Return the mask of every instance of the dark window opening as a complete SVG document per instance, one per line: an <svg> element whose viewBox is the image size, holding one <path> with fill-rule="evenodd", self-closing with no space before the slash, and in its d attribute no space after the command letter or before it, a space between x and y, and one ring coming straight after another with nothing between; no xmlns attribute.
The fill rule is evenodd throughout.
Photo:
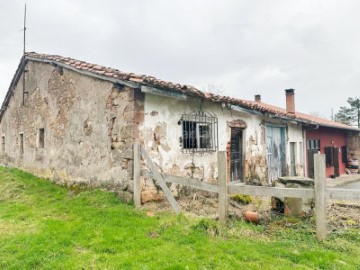
<svg viewBox="0 0 360 270"><path fill-rule="evenodd" d="M38 143L38 147L40 148L44 148L45 144L45 133L44 128L40 128L42 129L39 129L38 139L39 139Z"/></svg>
<svg viewBox="0 0 360 270"><path fill-rule="evenodd" d="M342 146L341 149L342 159L342 163L347 163L347 146Z"/></svg>
<svg viewBox="0 0 360 270"><path fill-rule="evenodd" d="M22 132L20 135L19 133L20 147L20 156L23 156L24 152L24 137Z"/></svg>
<svg viewBox="0 0 360 270"><path fill-rule="evenodd" d="M334 166L334 147L326 147L324 148L325 150L326 166Z"/></svg>
<svg viewBox="0 0 360 270"><path fill-rule="evenodd" d="M205 115L203 112L201 112L197 114L183 114L180 121L182 128L182 136L181 140L182 146L182 152L188 153L193 152L197 152L202 153L207 152L216 151L217 147L217 141L218 137L217 132L217 117Z"/></svg>
<svg viewBox="0 0 360 270"><path fill-rule="evenodd" d="M2 136L2 143L1 141L2 145L1 146L2 150L2 154L5 154L5 136Z"/></svg>
<svg viewBox="0 0 360 270"><path fill-rule="evenodd" d="M211 148L211 130L210 125L206 124L202 125L199 125L199 136L200 148Z"/></svg>
<svg viewBox="0 0 360 270"><path fill-rule="evenodd" d="M183 149L188 149L197 148L196 131L196 122L188 121L183 121Z"/></svg>

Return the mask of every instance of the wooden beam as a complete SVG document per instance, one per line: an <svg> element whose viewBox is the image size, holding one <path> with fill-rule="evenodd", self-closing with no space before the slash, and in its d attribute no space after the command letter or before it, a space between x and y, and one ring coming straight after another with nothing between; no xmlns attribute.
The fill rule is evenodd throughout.
<svg viewBox="0 0 360 270"><path fill-rule="evenodd" d="M216 185L200 181L201 180L187 178L170 175L165 174L161 174L166 182L178 184L194 188L206 191L213 192L218 192L218 186Z"/></svg>
<svg viewBox="0 0 360 270"><path fill-rule="evenodd" d="M218 191L218 185L213 184L200 181L199 179L195 179L177 176L166 174L160 173L160 174L167 183L172 183L190 187L210 192L214 192L217 193ZM146 170L141 170L141 175L147 177L151 177L150 173Z"/></svg>
<svg viewBox="0 0 360 270"><path fill-rule="evenodd" d="M156 167L147 153L143 146L140 146L142 156L143 156L145 160L147 165L152 172L155 180L156 180L158 184L162 189L166 197L171 205L173 209L176 213L180 213L181 210L180 207L173 196L171 192L167 186L165 181L159 172L158 172Z"/></svg>
<svg viewBox="0 0 360 270"><path fill-rule="evenodd" d="M225 223L227 218L228 210L228 188L226 176L226 152L224 151L219 151L218 154L218 190L219 194L218 198L219 212L219 218L220 222Z"/></svg>
<svg viewBox="0 0 360 270"><path fill-rule="evenodd" d="M325 240L327 235L326 206L326 195L325 191L326 187L325 162L325 154L314 154L314 168L315 190L315 206L316 228L316 236L319 241Z"/></svg>
<svg viewBox="0 0 360 270"><path fill-rule="evenodd" d="M181 100L187 100L187 96L186 95L182 93L178 93L170 90L165 90L147 86L141 86L141 90L142 92L166 97L173 98Z"/></svg>
<svg viewBox="0 0 360 270"><path fill-rule="evenodd" d="M308 199L314 198L314 189L296 188L288 188L272 187L258 186L254 186L239 184L233 184L235 185L230 184L228 187L229 189L229 194L242 194L254 196L283 197L299 198Z"/></svg>
<svg viewBox="0 0 360 270"><path fill-rule="evenodd" d="M133 171L134 177L133 175L134 183L134 204L136 208L142 207L141 206L141 180L140 175L141 171L140 154L140 147L139 143L134 143L133 148L134 161L133 164Z"/></svg>
<svg viewBox="0 0 360 270"><path fill-rule="evenodd" d="M360 190L350 189L343 189L337 188L333 188L331 189L327 189L326 192L326 197L327 199L338 200L360 200Z"/></svg>

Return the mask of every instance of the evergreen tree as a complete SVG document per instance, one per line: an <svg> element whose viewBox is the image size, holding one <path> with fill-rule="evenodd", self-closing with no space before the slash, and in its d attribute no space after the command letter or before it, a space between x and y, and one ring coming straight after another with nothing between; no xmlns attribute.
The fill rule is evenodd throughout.
<svg viewBox="0 0 360 270"><path fill-rule="evenodd" d="M343 123L349 125L356 126L360 128L360 99L356 97L354 98L349 97L347 100L349 106L341 106L339 111L338 112L335 116L335 121Z"/></svg>

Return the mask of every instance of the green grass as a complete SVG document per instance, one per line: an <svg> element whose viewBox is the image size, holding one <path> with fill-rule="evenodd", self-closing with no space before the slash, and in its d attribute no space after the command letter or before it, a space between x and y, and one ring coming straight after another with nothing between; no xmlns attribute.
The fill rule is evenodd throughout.
<svg viewBox="0 0 360 270"><path fill-rule="evenodd" d="M0 269L360 269L360 230L355 230L332 234L326 242L318 243L314 237L314 230L312 221L279 218L266 225L257 226L240 221L231 221L225 227L210 219L196 219L170 213L157 214L153 217L148 217L144 211L136 210L131 206L122 203L114 194L99 190L72 190L52 184L48 181L14 169L0 168Z"/></svg>

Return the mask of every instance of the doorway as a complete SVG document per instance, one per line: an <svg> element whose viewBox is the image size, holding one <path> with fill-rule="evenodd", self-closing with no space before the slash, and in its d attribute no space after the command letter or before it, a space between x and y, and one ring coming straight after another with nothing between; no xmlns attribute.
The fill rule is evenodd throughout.
<svg viewBox="0 0 360 270"><path fill-rule="evenodd" d="M238 181L243 182L243 168L242 155L243 135L243 131L241 128L233 127L231 129L230 154L230 180L233 181Z"/></svg>
<svg viewBox="0 0 360 270"><path fill-rule="evenodd" d="M277 179L282 176L286 175L286 166L285 143L285 127L270 126L266 126L266 135L267 151L268 173L269 182Z"/></svg>
<svg viewBox="0 0 360 270"><path fill-rule="evenodd" d="M296 176L296 142L290 142L290 176Z"/></svg>

